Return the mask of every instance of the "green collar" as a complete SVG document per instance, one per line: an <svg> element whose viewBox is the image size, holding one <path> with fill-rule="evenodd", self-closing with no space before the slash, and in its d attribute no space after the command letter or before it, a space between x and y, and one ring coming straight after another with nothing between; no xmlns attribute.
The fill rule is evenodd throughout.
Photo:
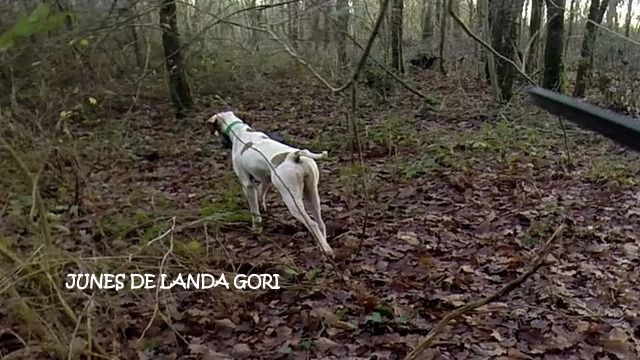
<svg viewBox="0 0 640 360"><path fill-rule="evenodd" d="M234 121L226 127L224 131L222 132L227 136L229 136L229 132L233 127L237 125L244 124L242 121L237 120L235 121Z"/></svg>

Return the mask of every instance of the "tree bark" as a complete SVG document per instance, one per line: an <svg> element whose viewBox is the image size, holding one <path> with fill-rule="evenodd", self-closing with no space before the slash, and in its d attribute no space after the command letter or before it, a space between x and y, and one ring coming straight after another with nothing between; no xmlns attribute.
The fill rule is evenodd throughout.
<svg viewBox="0 0 640 360"><path fill-rule="evenodd" d="M607 23L606 21L607 26L611 29L616 30L618 29L618 20L617 7L619 0L609 0L608 4L607 17Z"/></svg>
<svg viewBox="0 0 640 360"><path fill-rule="evenodd" d="M564 12L565 0L546 0L548 24L547 35L545 49L545 55L543 83L543 87L559 92L562 90L563 56L564 24Z"/></svg>
<svg viewBox="0 0 640 360"><path fill-rule="evenodd" d="M433 36L434 32L433 9L433 4L434 4L433 0L423 0L422 5L422 10L421 37L423 42L425 43L429 42L430 38Z"/></svg>
<svg viewBox="0 0 640 360"><path fill-rule="evenodd" d="M628 1L627 6L627 12L625 22L625 35L626 37L630 37L631 23L633 12L633 0L626 0Z"/></svg>
<svg viewBox="0 0 640 360"><path fill-rule="evenodd" d="M177 117L184 115L185 111L191 108L193 104L191 93L187 80L182 57L178 29L176 11L176 4L175 0L162 0L159 17L162 31L162 40L165 57L165 63L168 75L168 84L170 96L175 108Z"/></svg>
<svg viewBox="0 0 640 360"><path fill-rule="evenodd" d="M298 15L299 11L299 2L294 2L287 5L288 15L288 20L289 30L288 28L289 39L294 49L298 49L299 32L300 32Z"/></svg>
<svg viewBox="0 0 640 360"><path fill-rule="evenodd" d="M338 64L344 69L348 64L347 52L346 47L346 41L347 35L349 28L349 0L337 0L337 23L336 40L337 52Z"/></svg>
<svg viewBox="0 0 640 360"><path fill-rule="evenodd" d="M259 27L260 22L262 14L262 11L258 9L254 9L247 12L247 17L248 15L249 22L252 27ZM251 28L250 33L249 43L255 51L258 47L258 43L261 36L261 32ZM256 0L250 0L250 7L254 7L258 5Z"/></svg>
<svg viewBox="0 0 640 360"><path fill-rule="evenodd" d="M519 32L520 36L519 41L520 44L527 44L528 42L527 36L530 35L526 33L526 28L528 25L525 20L527 12L528 12L530 0L524 0L524 4L523 7L524 13L521 14L521 18L522 22L521 21Z"/></svg>
<svg viewBox="0 0 640 360"><path fill-rule="evenodd" d="M575 15L576 9L575 10L576 4L576 0L571 0L568 24L568 28L563 52L566 59L567 55L567 54L571 40L572 33L573 29L573 24L575 19Z"/></svg>
<svg viewBox="0 0 640 360"><path fill-rule="evenodd" d="M507 58L515 60L516 54L516 45L518 37L519 20L524 0L489 0L489 23L492 43L492 47ZM513 83L515 75L515 71L510 64L496 57L496 69L498 84L500 91L499 99L503 101L509 101L513 95Z"/></svg>
<svg viewBox="0 0 640 360"><path fill-rule="evenodd" d="M446 39L447 19L448 15L447 10L448 7L447 0L441 0L440 3L442 7L440 10L440 30L439 53L439 69L442 74L446 75L445 64L445 47Z"/></svg>
<svg viewBox="0 0 640 360"><path fill-rule="evenodd" d="M390 33L389 28L390 30L389 17L390 19L389 11L387 11L382 21L377 38L378 38L382 46L383 52L383 59L385 63L388 63L390 45L390 41L389 37ZM381 9L384 3L384 0L379 0L379 8ZM392 2L389 6L393 6Z"/></svg>
<svg viewBox="0 0 640 360"><path fill-rule="evenodd" d="M394 69L399 73L404 73L403 56L402 42L403 36L402 28L403 28L403 0L392 0L391 27L391 66Z"/></svg>
<svg viewBox="0 0 640 360"><path fill-rule="evenodd" d="M453 37L457 39L461 37L461 30L457 24L453 21L451 23L451 29L453 36ZM460 0L448 0L453 2L452 6L454 11L456 14L460 14ZM444 11L448 14L448 4Z"/></svg>
<svg viewBox="0 0 640 360"><path fill-rule="evenodd" d="M118 14L123 18L131 18L130 30L131 34L131 40L133 44L133 48L136 64L138 68L142 68L144 65L144 61L140 44L138 33L138 20L136 16L137 15L136 2L132 0L127 1L127 2L117 9Z"/></svg>
<svg viewBox="0 0 640 360"><path fill-rule="evenodd" d="M598 29L594 23L600 24L608 5L608 0L602 0L601 4L599 0L591 0L591 4L589 10L588 20L586 25L586 29L582 45L580 62L578 68L576 78L576 83L573 94L574 97L583 97L589 80L591 70L593 61L593 47L594 47Z"/></svg>
<svg viewBox="0 0 640 360"><path fill-rule="evenodd" d="M543 0L532 0L531 5L531 15L529 27L529 31L530 37L536 36L536 38L532 40L531 46L527 55L528 58L526 62L526 70L529 75L535 72L538 66L538 52L540 40L539 40L541 36L540 31L542 20L543 4Z"/></svg>
<svg viewBox="0 0 640 360"><path fill-rule="evenodd" d="M500 98L500 92L497 86L497 78L495 68L495 60L493 54L485 50L483 46L479 50L480 54L480 58L484 60L483 71L479 71L480 76L484 75L484 77L491 86L495 97ZM488 0L477 0L476 6L477 10L477 22L478 32L487 43L491 42L489 21Z"/></svg>

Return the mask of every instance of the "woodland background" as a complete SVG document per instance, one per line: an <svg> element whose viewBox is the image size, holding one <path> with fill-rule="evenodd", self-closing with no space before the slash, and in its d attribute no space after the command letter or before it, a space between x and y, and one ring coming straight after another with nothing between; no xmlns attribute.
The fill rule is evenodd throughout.
<svg viewBox="0 0 640 360"><path fill-rule="evenodd" d="M0 0L0 303L0 358L125 358L129 359L326 358L572 359L632 359L640 356L640 241L640 158L607 140L552 117L532 106L522 92L534 82L632 116L640 113L640 3L633 0L388 0L268 1ZM291 145L329 151L333 158L321 164L321 194L330 243L339 255L333 265L320 258L311 238L287 213L276 194L270 194L265 233L257 238L250 233L245 202L225 152L203 124L205 119L226 108L254 113L256 128L280 133ZM68 272L142 272L281 273L285 281L282 291L251 292L217 291L68 291L61 285ZM427 349L417 345L448 312L498 290L525 270L539 252L551 251L552 261L516 290L452 322Z"/></svg>

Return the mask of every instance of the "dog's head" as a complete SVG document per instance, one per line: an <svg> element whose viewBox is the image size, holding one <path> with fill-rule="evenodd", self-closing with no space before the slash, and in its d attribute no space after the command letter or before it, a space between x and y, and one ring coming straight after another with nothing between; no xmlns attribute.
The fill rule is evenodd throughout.
<svg viewBox="0 0 640 360"><path fill-rule="evenodd" d="M210 129L213 134L220 137L224 148L231 148L232 143L228 133L225 132L228 126L234 122L239 120L248 125L250 124L246 119L253 119L253 116L247 113L239 112L235 113L231 111L227 111L218 113L209 118L206 122ZM241 115L242 119L237 116L237 115Z"/></svg>

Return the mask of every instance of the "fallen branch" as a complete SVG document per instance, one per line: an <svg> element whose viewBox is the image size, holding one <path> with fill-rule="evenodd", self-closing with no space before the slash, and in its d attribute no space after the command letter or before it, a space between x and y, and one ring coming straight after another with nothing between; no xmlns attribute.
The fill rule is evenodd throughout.
<svg viewBox="0 0 640 360"><path fill-rule="evenodd" d="M174 246L174 240L173 236L176 224L176 219L174 216L172 219L172 225L166 234L170 234L169 247L167 251L163 256L158 270L159 274L163 274L165 266L169 256L173 254ZM139 342L144 338L147 332L151 327L156 318L160 311L159 306L160 301L159 297L159 293L160 287L156 287L155 296L154 310L152 315L149 321L138 339Z"/></svg>
<svg viewBox="0 0 640 360"><path fill-rule="evenodd" d="M565 226L561 224L544 244L541 250L532 261L527 270L521 275L505 285L497 291L481 299L458 308L448 313L439 321L419 344L405 358L405 360L415 360L425 350L431 346L452 320L461 316L466 313L492 302L504 296L519 286L540 268L544 264L544 260L554 246L552 246L563 230Z"/></svg>

